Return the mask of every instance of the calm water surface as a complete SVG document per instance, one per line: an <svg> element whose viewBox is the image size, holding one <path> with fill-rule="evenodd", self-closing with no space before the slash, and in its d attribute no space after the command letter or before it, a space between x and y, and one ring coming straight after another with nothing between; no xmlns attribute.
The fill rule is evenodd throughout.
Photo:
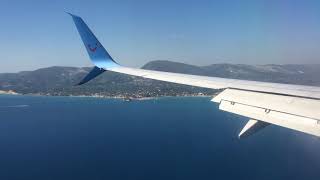
<svg viewBox="0 0 320 180"><path fill-rule="evenodd" d="M63 180L78 179L108 179L117 180L138 179L155 180L159 179L174 180L179 179L183 180L232 179L320 179L320 139L287 129L274 126L270 126L259 133L247 139L239 140L237 135L247 119L219 111L216 104L209 102L210 98L164 98L148 100L127 102L111 99L56 97L0 96L0 179L30 179L34 180L55 179Z"/></svg>

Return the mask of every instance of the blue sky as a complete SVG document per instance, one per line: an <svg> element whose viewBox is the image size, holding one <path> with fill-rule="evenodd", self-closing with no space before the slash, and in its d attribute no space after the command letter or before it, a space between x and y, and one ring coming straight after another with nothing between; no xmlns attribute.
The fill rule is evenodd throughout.
<svg viewBox="0 0 320 180"><path fill-rule="evenodd" d="M125 65L137 67L141 66L148 61L162 59L201 65L220 63L267 64L306 63L320 63L320 1L304 0L223 0L183 0L106 0L102 1L88 0L32 1L0 0L0 20L1 24L0 39L0 57L1 63L0 72L13 72L51 66L92 66L90 62L78 34L70 17L63 11L67 11L82 16L115 60Z"/></svg>

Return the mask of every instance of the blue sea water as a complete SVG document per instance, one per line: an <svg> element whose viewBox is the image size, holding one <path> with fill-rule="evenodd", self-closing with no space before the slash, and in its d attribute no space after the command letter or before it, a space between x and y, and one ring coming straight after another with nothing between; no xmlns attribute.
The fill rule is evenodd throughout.
<svg viewBox="0 0 320 180"><path fill-rule="evenodd" d="M164 98L127 102L120 100L110 99L63 97L2 96L0 99L0 179L30 179L34 180L55 179L64 180L77 179L96 180L100 179L117 180L137 179L142 180L167 180L246 179L320 179L320 139L309 135L279 127L270 126L250 138L238 140L237 135L247 119L219 111L216 104L209 102L210 98L197 98L193 97L175 98Z"/></svg>

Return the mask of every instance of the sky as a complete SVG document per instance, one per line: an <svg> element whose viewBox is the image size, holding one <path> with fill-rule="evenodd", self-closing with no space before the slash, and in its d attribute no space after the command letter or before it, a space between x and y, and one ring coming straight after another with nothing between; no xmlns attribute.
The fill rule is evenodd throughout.
<svg viewBox="0 0 320 180"><path fill-rule="evenodd" d="M110 54L118 63L129 66L140 67L151 60L167 60L197 65L207 65L217 63L255 64L297 64L301 63L320 64L320 1L314 0L182 0L80 0L45 0L37 1L0 0L0 59L1 63L0 72L15 72L53 66L92 66L71 18L64 11L79 15L84 19Z"/></svg>

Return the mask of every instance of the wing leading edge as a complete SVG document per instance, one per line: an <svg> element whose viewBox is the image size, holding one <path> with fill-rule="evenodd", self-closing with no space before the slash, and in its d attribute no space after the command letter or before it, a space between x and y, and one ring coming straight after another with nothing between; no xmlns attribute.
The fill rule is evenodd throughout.
<svg viewBox="0 0 320 180"><path fill-rule="evenodd" d="M80 17L70 14L71 15L91 60L96 66L79 84L87 82L105 71L110 71L152 79L175 83L214 89L220 89L224 90L211 101L221 104L218 106L222 110L248 117L251 119L245 127L240 131L239 137L245 137L256 132L270 124L274 124L317 136L320 136L320 112L316 111L320 108L320 87L272 83L231 79L192 75L140 69L121 66L114 61L85 23Z"/></svg>

